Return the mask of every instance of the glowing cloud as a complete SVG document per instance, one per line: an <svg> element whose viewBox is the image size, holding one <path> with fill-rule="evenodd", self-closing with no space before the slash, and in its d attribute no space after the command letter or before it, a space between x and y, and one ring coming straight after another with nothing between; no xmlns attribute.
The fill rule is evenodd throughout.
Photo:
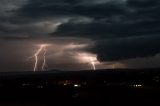
<svg viewBox="0 0 160 106"><path fill-rule="evenodd" d="M100 63L99 62L97 59L97 55L88 53L77 53L77 57L76 58L80 61L78 62L85 63L90 63L91 65L93 70L96 70L96 65Z"/></svg>

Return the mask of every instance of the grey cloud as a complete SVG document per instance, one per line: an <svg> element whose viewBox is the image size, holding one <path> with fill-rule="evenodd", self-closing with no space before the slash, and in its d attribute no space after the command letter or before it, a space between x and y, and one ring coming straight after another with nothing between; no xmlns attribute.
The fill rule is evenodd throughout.
<svg viewBox="0 0 160 106"><path fill-rule="evenodd" d="M67 23L60 25L56 32L54 32L52 36L75 36L88 38L92 38L96 43L94 48L93 49L94 53L98 53L98 58L102 61L112 61L130 59L128 58L145 57L154 56L160 52L159 44L160 36L159 38L160 30L160 14L159 16L160 10L159 12L160 6L160 2L157 0L154 1L150 0L144 1L146 0L128 0L126 3L126 8L129 11L125 12L121 12L121 10L119 10L118 14L106 15L100 15L102 17L94 20L93 22L84 24L85 23L81 23L77 24L70 21ZM111 13L115 13L112 10ZM99 15L95 13L95 16ZM107 11L105 12L109 12L111 11ZM123 11L125 11L124 8Z"/></svg>
<svg viewBox="0 0 160 106"><path fill-rule="evenodd" d="M26 5L21 9L17 11L17 17L20 17L20 20L15 20L18 22L28 21L28 22L32 20L36 21L38 19L43 19L59 17L69 17L82 16L98 18L115 14L119 14L124 13L126 12L125 5L122 4L115 1L115 0L100 0L99 2L101 1L105 3L96 3L97 2L96 0L88 2L89 3L79 0L67 0L69 1L61 0L40 0L32 1L34 0L29 0L29 3ZM93 3L94 3L95 2L95 5L89 5ZM110 1L114 1L115 2L112 2ZM119 0L122 1L124 0ZM105 1L107 2L104 2Z"/></svg>
<svg viewBox="0 0 160 106"><path fill-rule="evenodd" d="M126 65L126 68L135 68L133 69L140 68L159 68L160 58L160 54L157 54L157 55L150 57L146 57L142 58L141 56L141 58L137 58L125 60L121 61L121 63Z"/></svg>
<svg viewBox="0 0 160 106"><path fill-rule="evenodd" d="M91 15L93 19L92 23L80 23L78 24L73 22L72 20L67 23L60 25L57 31L52 34L54 34L58 36L76 36L94 38L100 38L104 39L105 38L109 38L137 36L154 34L158 34L160 30L159 28L160 18L159 14L160 12L160 2L157 0L154 1L150 0L145 1L143 0L128 0L126 4L126 7L121 10L122 9L117 9L117 13L118 14L113 14L116 12L112 11L112 10L116 9L113 5L111 5L111 10L107 10L110 6L104 4L104 8L99 6L98 7L103 9L99 13L91 10L85 11L89 14L84 16L88 16ZM95 18L100 15L101 18ZM94 6L92 7L96 9L97 12L96 5L95 7ZM110 12L113 15L109 15ZM127 12L124 11L128 10L127 11ZM103 12L105 13L100 13Z"/></svg>
<svg viewBox="0 0 160 106"><path fill-rule="evenodd" d="M102 61L111 61L139 57L147 57L152 56L160 52L160 48L158 47L160 38L159 39L160 31L160 4L159 0L106 0L60 0L28 0L26 4L22 7L12 11L14 15L10 17L8 24L6 21L5 26L1 24L0 27L0 33L6 34L7 35L11 34L36 35L45 35L45 36L49 33L51 37L62 37L62 38L66 37L85 38L94 40L95 46L90 51L98 54L98 58ZM50 20L48 22L54 24L60 22L56 27L49 27L49 29L53 28L53 32L45 27L44 23L41 27L41 22L46 22L46 20ZM57 20L53 23L52 20ZM12 24L17 26L16 28Z"/></svg>
<svg viewBox="0 0 160 106"><path fill-rule="evenodd" d="M57 31L52 34L54 37L54 35L61 36L74 36L85 37L94 39L115 38L127 37L136 36L144 36L144 35L148 36L154 34L160 33L159 23L160 21L159 19L155 20L142 20L141 18L141 20L137 22L134 20L130 20L130 23L129 20L126 22L125 21L112 23L104 22L99 22L85 23L78 23L80 24L70 22L68 23L63 24L58 27Z"/></svg>
<svg viewBox="0 0 160 106"><path fill-rule="evenodd" d="M7 18L7 15L11 15L13 13L9 12L20 8L27 3L27 0L1 0L0 3L0 10L1 16L0 17L2 17L6 16Z"/></svg>

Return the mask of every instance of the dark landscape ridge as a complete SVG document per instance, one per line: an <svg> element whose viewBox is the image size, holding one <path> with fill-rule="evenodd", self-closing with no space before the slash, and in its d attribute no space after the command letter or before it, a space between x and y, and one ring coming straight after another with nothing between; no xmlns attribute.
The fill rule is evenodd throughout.
<svg viewBox="0 0 160 106"><path fill-rule="evenodd" d="M93 71L93 70L73 71L62 71L58 70L44 71L40 71L32 72L34 71L16 72L1 72L0 75L0 89L3 88L8 88L6 89L15 88L17 89L22 88L32 88L37 89L38 86L44 86L41 88L45 88L49 89L52 86L58 86L65 85L67 81L68 82L67 86L71 86L73 87L75 82L80 84L81 85L82 83L86 83L85 86L99 87L99 85L102 87L106 87L106 83L106 82L109 83L107 86L114 86L112 85L119 87L119 85L123 85L123 87L127 87L139 85L142 86L143 83L143 88L159 88L160 86L160 69L158 68L155 69L113 69L104 69ZM26 84L28 86L22 86Z"/></svg>
<svg viewBox="0 0 160 106"><path fill-rule="evenodd" d="M53 77L54 79L54 76L59 76L63 77L68 76L72 77L77 76L87 76L85 77L94 76L99 76L99 78L101 74L110 75L114 75L118 74L122 75L125 74L132 75L134 73L141 74L139 73L148 74L160 74L160 68L147 68L145 69L107 69L91 70L79 70L71 71L57 70L41 71L19 71L15 72L17 71L11 72L0 72L0 79L15 78L15 77L26 78L31 79L35 77L38 78L36 77L42 78Z"/></svg>
<svg viewBox="0 0 160 106"><path fill-rule="evenodd" d="M94 70L68 71L61 71L57 70L45 71L40 71L32 72L34 71L20 72L0 72L0 105L3 106L1 103L13 106L22 106L28 104L27 106L51 106L48 104L59 106L64 106L68 105L73 106L78 105L76 106L89 105L108 105L112 106L117 105L133 106L138 105L138 106L143 105L150 105L159 104L160 92L160 71L159 67L154 69L113 69L115 70L109 69L105 69L93 71Z"/></svg>
<svg viewBox="0 0 160 106"><path fill-rule="evenodd" d="M41 73L48 74L54 74L69 73L84 73L88 72L87 73L89 72L94 73L101 72L112 73L127 72L144 72L155 71L153 72L157 71L160 71L160 68L141 68L139 69L104 69L90 70L73 70L75 71L71 70L73 71L57 70L57 69L42 71L16 71L4 72L2 69L0 72L0 76L3 75L16 75L31 74L43 74Z"/></svg>

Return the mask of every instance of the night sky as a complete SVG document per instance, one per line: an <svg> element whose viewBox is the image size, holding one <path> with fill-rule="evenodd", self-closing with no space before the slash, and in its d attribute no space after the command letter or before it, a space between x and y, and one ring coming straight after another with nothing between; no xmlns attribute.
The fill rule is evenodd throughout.
<svg viewBox="0 0 160 106"><path fill-rule="evenodd" d="M46 59L46 70L56 69L63 70L77 70L92 69L90 58L92 58L95 64L97 69L124 68L157 68L160 64L160 0L0 0L0 67L1 71L32 71L35 63L33 56L42 44L47 44L45 57ZM43 50L39 55L39 62L38 67L41 67L43 54Z"/></svg>

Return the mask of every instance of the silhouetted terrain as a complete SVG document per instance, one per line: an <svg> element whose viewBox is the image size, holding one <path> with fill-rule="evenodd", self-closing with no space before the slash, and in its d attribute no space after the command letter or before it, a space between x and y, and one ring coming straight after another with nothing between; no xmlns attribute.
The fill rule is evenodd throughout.
<svg viewBox="0 0 160 106"><path fill-rule="evenodd" d="M76 105L80 106L85 105L95 105L99 106L104 105L124 105L128 106L141 105L152 105L159 104L160 96L160 69L146 69L140 70L136 69L136 70L130 69L126 70L120 69L115 70L101 70L93 71L89 70L83 71L59 71L55 70L46 72L20 72L0 73L0 105L4 106L8 105L25 106L57 106Z"/></svg>

